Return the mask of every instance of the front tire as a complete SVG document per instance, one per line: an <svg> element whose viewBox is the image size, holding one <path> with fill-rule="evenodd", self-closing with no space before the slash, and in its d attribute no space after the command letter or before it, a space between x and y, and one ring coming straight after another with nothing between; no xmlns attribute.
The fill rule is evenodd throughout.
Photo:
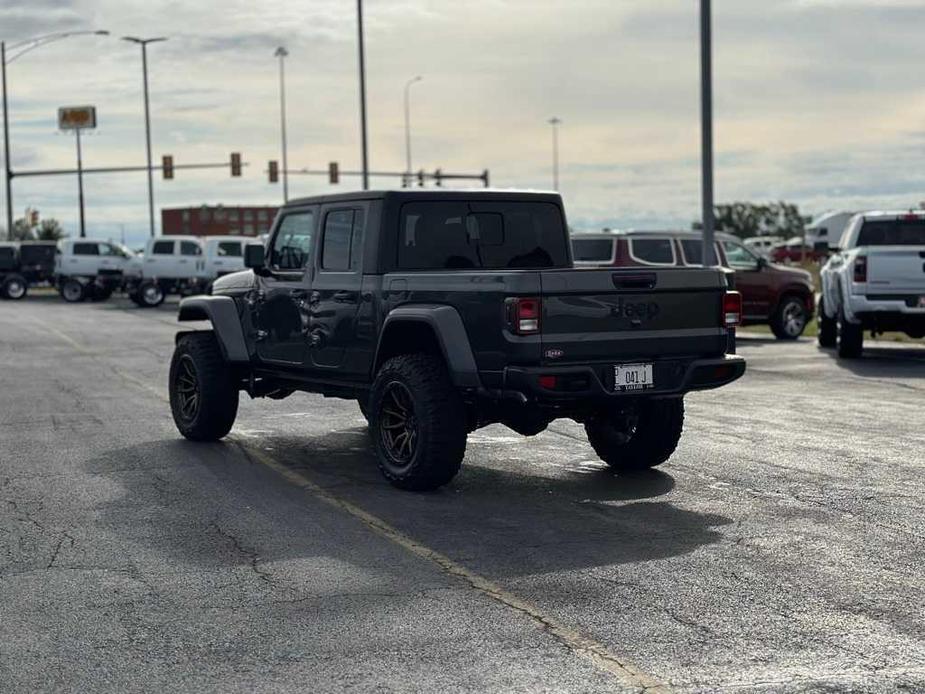
<svg viewBox="0 0 925 694"><path fill-rule="evenodd" d="M840 358L852 359L861 357L863 350L863 340L864 338L862 325L848 322L844 315L840 313L838 325L838 336L837 353Z"/></svg>
<svg viewBox="0 0 925 694"><path fill-rule="evenodd" d="M368 403L370 431L377 453L379 469L388 481L398 488L415 491L432 490L448 483L459 471L465 452L467 431L464 405L441 359L427 354L400 355L387 361L379 371L373 384Z"/></svg>
<svg viewBox="0 0 925 694"><path fill-rule="evenodd" d="M86 287L78 280L72 278L64 280L61 285L59 291L62 298L69 303L78 303L83 301L86 297Z"/></svg>
<svg viewBox="0 0 925 694"><path fill-rule="evenodd" d="M837 319L829 317L825 314L824 307L824 299L820 299L817 318L818 328L817 340L819 345L824 348L833 348L837 346L838 338L838 330Z"/></svg>
<svg viewBox="0 0 925 694"><path fill-rule="evenodd" d="M26 280L22 275L14 274L9 276L4 280L0 289L0 296L7 299L16 300L20 300L26 296L28 289L28 284Z"/></svg>
<svg viewBox="0 0 925 694"><path fill-rule="evenodd" d="M136 303L141 307L146 308L153 308L158 306L164 302L165 296L164 291L157 282L149 281L145 281L138 287L137 294L138 299Z"/></svg>
<svg viewBox="0 0 925 694"><path fill-rule="evenodd" d="M239 391L235 384L230 370L222 355L217 339L212 332L191 334L181 338L175 349L170 368L169 381L170 404L175 423L180 433L188 439L195 441L216 441L228 434L234 423L238 407Z"/></svg>
<svg viewBox="0 0 925 694"><path fill-rule="evenodd" d="M770 327L776 338L780 340L796 340L801 336L805 329L809 317L805 302L801 297L794 295L787 295L782 298L771 318Z"/></svg>
<svg viewBox="0 0 925 694"><path fill-rule="evenodd" d="M590 444L600 458L612 468L621 472L641 470L657 466L667 461L676 449L683 429L684 409L682 398L644 400L615 411L601 412L585 422L585 428Z"/></svg>

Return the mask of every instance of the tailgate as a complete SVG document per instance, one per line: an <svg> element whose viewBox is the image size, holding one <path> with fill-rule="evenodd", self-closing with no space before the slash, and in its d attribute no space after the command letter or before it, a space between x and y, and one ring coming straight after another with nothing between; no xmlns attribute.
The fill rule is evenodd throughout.
<svg viewBox="0 0 925 694"><path fill-rule="evenodd" d="M907 292L912 291L925 294L925 247L907 247L881 248L870 247L867 251L868 275L868 287L871 292L884 289Z"/></svg>
<svg viewBox="0 0 925 694"><path fill-rule="evenodd" d="M603 270L579 269L541 272L543 306L541 329L543 364L603 361L625 361L640 358L666 358L684 356L711 356L725 354L726 330L721 325L723 296L727 288L722 272L714 269L694 268L638 269Z"/></svg>

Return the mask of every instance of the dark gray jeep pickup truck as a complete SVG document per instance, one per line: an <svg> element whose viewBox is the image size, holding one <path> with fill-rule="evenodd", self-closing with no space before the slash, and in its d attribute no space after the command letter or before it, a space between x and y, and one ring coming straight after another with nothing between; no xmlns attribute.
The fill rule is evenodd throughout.
<svg viewBox="0 0 925 694"><path fill-rule="evenodd" d="M266 245L250 244L245 250L247 270L217 279L211 296L184 298L179 307L179 321L211 321L211 329L178 332L169 378L171 408L178 430L190 440L217 440L232 429L242 389L252 397L284 398L299 390L356 400L367 419L382 473L395 486L415 490L433 489L449 482L462 466L468 432L498 421L524 435L536 435L557 417L583 422L592 447L605 462L617 470L648 468L668 460L682 432L684 393L729 384L745 372L745 360L731 353L733 329L741 316L741 301L717 268L574 269L562 201L557 194L527 192L408 190L319 196L292 201L280 211Z"/></svg>

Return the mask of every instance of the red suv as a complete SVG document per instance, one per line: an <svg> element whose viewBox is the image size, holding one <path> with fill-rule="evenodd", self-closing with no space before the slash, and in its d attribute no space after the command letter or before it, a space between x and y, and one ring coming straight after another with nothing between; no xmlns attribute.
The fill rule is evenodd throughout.
<svg viewBox="0 0 925 694"><path fill-rule="evenodd" d="M757 255L743 245L737 237L725 234L716 234L716 254L721 265L735 271L735 287L743 296L743 325L767 324L778 339L793 340L801 335L814 314L814 288L811 275L804 270L776 265ZM575 266L653 267L694 266L702 264L702 241L700 233L680 231L617 231L593 233L574 233L571 238Z"/></svg>

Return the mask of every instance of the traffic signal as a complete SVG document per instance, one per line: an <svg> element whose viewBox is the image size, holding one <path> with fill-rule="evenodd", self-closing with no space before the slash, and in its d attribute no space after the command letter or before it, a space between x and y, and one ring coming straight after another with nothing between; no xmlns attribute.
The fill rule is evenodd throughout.
<svg viewBox="0 0 925 694"><path fill-rule="evenodd" d="M162 169L163 179L174 179L173 159L172 155L163 155L162 160Z"/></svg>
<svg viewBox="0 0 925 694"><path fill-rule="evenodd" d="M434 177L435 179L435 184L438 188L442 186L442 170L438 168L435 171Z"/></svg>
<svg viewBox="0 0 925 694"><path fill-rule="evenodd" d="M334 162L329 162L329 184L337 184L339 181L339 165L336 161Z"/></svg>
<svg viewBox="0 0 925 694"><path fill-rule="evenodd" d="M268 168L269 180L270 183L277 183L279 179L279 175L278 162L274 160L270 160L268 164Z"/></svg>
<svg viewBox="0 0 925 694"><path fill-rule="evenodd" d="M418 183L419 187L424 187L425 183L425 174L423 169L422 169L418 171L417 175Z"/></svg>
<svg viewBox="0 0 925 694"><path fill-rule="evenodd" d="M241 176L241 157L240 153L234 152L231 155L231 177L237 177Z"/></svg>
<svg viewBox="0 0 925 694"><path fill-rule="evenodd" d="M38 210L31 209L29 215L29 226L34 227L38 225L39 221L39 214Z"/></svg>

